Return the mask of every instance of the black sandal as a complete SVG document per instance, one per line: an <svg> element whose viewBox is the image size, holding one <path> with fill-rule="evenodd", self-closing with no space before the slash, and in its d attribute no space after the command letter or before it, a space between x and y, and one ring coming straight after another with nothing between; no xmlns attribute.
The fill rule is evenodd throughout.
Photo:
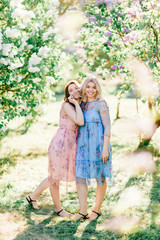
<svg viewBox="0 0 160 240"><path fill-rule="evenodd" d="M96 214L97 214L97 217L93 220L96 220L101 214L93 210L91 211Z"/></svg>
<svg viewBox="0 0 160 240"><path fill-rule="evenodd" d="M59 211L54 213L58 216L62 216L59 214L64 210L62 209Z"/></svg>
<svg viewBox="0 0 160 240"><path fill-rule="evenodd" d="M80 219L89 219L88 214L88 213L85 215L79 212L78 214L82 216Z"/></svg>
<svg viewBox="0 0 160 240"><path fill-rule="evenodd" d="M32 203L37 201L30 198L32 197L29 196L27 197L26 198L26 199L30 206L34 209L39 209L39 207L36 208L32 205L34 204Z"/></svg>

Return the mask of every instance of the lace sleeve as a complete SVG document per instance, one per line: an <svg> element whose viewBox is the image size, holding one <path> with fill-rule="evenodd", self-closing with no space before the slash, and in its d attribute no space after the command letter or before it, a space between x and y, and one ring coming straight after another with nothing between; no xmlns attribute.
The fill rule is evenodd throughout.
<svg viewBox="0 0 160 240"><path fill-rule="evenodd" d="M99 111L101 116L103 127L104 125L104 136L106 136L110 137L111 135L111 124L110 119L109 108L105 100L104 101L100 101L99 104Z"/></svg>

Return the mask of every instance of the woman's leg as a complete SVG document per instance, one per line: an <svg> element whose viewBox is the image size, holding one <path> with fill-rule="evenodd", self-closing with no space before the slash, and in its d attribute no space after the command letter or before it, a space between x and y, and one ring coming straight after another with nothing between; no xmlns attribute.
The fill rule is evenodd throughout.
<svg viewBox="0 0 160 240"><path fill-rule="evenodd" d="M78 184L76 185L77 187L77 191L79 200L80 210L79 212L84 215L88 214L87 213L87 204L88 190L88 186L86 185ZM82 215L78 214L76 217L76 219L78 219L82 218Z"/></svg>
<svg viewBox="0 0 160 240"><path fill-rule="evenodd" d="M30 196L31 198L36 200L43 191L46 190L49 186L48 181L48 177L44 179L38 186L34 191L31 195L30 193Z"/></svg>
<svg viewBox="0 0 160 240"><path fill-rule="evenodd" d="M44 179L38 186L34 191L34 192L30 194L30 197L32 200L36 200L42 192L48 188L49 187L48 182L48 177ZM39 207L37 205L36 201L33 201L32 204L33 208L35 209L39 209Z"/></svg>
<svg viewBox="0 0 160 240"><path fill-rule="evenodd" d="M106 191L107 185L105 180L103 183L103 185L98 185L98 181L97 183L96 196L96 200L95 205L93 209L95 212L99 213L101 205L102 205ZM93 212L91 212L91 214L89 216L90 220L93 220L97 218L97 214Z"/></svg>
<svg viewBox="0 0 160 240"><path fill-rule="evenodd" d="M52 180L52 181L49 187L51 195L55 208L55 212L60 212L58 211L62 210L62 208L60 200L59 185L59 181L57 180ZM68 212L64 210L58 215L62 216L66 216L70 214L69 212L68 214Z"/></svg>

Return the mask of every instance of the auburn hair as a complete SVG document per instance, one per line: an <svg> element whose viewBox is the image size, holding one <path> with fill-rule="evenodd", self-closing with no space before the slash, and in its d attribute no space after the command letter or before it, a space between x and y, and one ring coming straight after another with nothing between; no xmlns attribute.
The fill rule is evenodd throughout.
<svg viewBox="0 0 160 240"><path fill-rule="evenodd" d="M64 91L65 97L64 95L64 100L65 102L69 102L68 98L70 95L68 89L68 88L71 84L75 84L79 89L80 85L76 80L72 80L70 81L65 85Z"/></svg>

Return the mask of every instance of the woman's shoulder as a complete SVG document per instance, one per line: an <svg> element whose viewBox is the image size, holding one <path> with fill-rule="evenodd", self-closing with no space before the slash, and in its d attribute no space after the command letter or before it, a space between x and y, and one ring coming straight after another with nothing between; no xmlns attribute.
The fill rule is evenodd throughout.
<svg viewBox="0 0 160 240"><path fill-rule="evenodd" d="M66 101L65 100L62 104L62 108L63 107L66 105L70 105L70 103Z"/></svg>
<svg viewBox="0 0 160 240"><path fill-rule="evenodd" d="M97 104L98 102L98 107L97 105L99 112L102 108L103 109L109 110L109 108L108 104L104 98L100 98L99 100L98 98Z"/></svg>
<svg viewBox="0 0 160 240"><path fill-rule="evenodd" d="M108 103L107 102L104 98L100 97L102 98L98 99L98 104L100 105L104 105L108 106Z"/></svg>
<svg viewBox="0 0 160 240"><path fill-rule="evenodd" d="M71 103L67 102L63 102L62 106L62 110L63 108L66 113L69 109L75 109L73 105Z"/></svg>

